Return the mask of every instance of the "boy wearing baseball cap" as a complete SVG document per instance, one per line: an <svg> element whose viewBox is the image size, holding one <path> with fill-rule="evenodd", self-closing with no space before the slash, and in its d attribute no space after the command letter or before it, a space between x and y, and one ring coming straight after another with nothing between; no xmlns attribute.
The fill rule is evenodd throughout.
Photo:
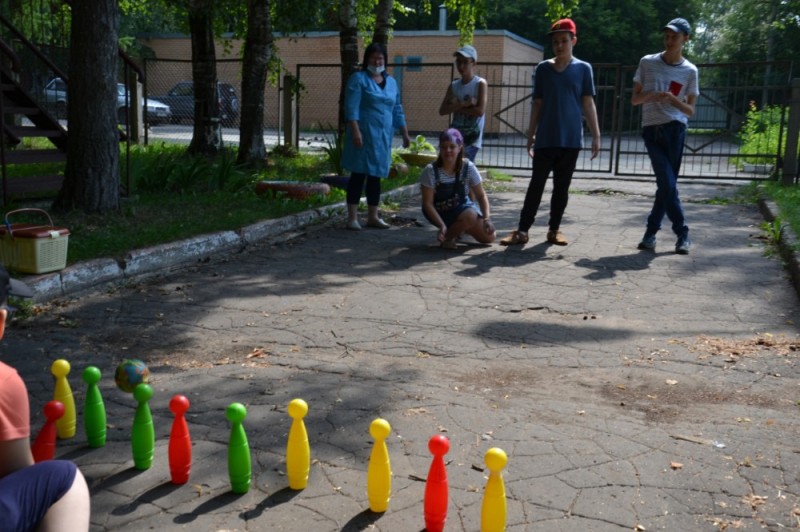
<svg viewBox="0 0 800 532"><path fill-rule="evenodd" d="M527 146L528 152L533 161L532 177L528 187L518 224L518 228L500 241L501 245L517 245L528 243L528 230L533 225L549 174L553 172L553 188L550 207L549 229L546 238L547 242L558 245L567 245L567 240L559 229L568 201L568 191L580 151L583 146L583 119L585 118L592 135L592 160L598 155L600 147L600 132L594 99L595 91L591 65L574 57L573 48L577 41L575 22L568 18L554 22L549 33L555 57L537 64L534 73L533 101Z"/></svg>
<svg viewBox="0 0 800 532"><path fill-rule="evenodd" d="M464 45L454 52L456 67L461 77L451 82L439 109L440 116L449 114L453 115L451 127L458 129L461 133L464 140L465 156L473 162L482 145L483 132L485 121L485 112L487 101L487 81L475 74L474 69L478 59L477 49L470 45Z"/></svg>
<svg viewBox="0 0 800 532"><path fill-rule="evenodd" d="M0 361L0 529L16 532L40 530L72 532L89 530L90 500L86 481L73 462L62 460L49 460L34 464L30 442L29 404L26 386L15 369ZM23 297L33 297L33 292L23 283L11 278L4 267L0 264L0 337L1 339L12 308L8 306L8 296Z"/></svg>
<svg viewBox="0 0 800 532"><path fill-rule="evenodd" d="M657 233L665 214L672 223L672 229L677 237L675 251L679 254L688 254L691 245L677 186L688 120L694 114L696 101L699 94L698 71L695 65L682 56L682 50L690 38L690 25L684 18L675 18L662 27L664 51L642 57L634 77L632 105L642 105L642 135L655 174L657 187L654 203L646 223L646 231L637 248L641 250L655 250Z"/></svg>

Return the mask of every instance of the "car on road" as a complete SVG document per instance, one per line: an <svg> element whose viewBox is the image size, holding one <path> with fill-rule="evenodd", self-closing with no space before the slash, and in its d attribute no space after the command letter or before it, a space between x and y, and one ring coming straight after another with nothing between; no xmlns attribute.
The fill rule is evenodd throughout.
<svg viewBox="0 0 800 532"><path fill-rule="evenodd" d="M45 104L57 119L66 119L67 115L68 89L67 83L62 79L57 77L50 80L45 86L43 91ZM162 102L147 98L146 103L146 120L150 126L169 122L173 116L170 107ZM127 119L127 107L128 103L127 88L125 84L117 83L117 103L116 112L119 122L124 124Z"/></svg>
<svg viewBox="0 0 800 532"><path fill-rule="evenodd" d="M57 77L50 80L44 87L43 91L44 101L49 110L54 114L57 119L66 119L67 111L67 83L62 79Z"/></svg>
<svg viewBox="0 0 800 532"><path fill-rule="evenodd" d="M180 81L165 94L153 97L169 105L172 111L172 122L177 123L183 120L194 121L194 85L192 81ZM223 82L217 82L218 103L222 125L228 127L234 127L238 126L240 111L240 103L235 88L231 84Z"/></svg>
<svg viewBox="0 0 800 532"><path fill-rule="evenodd" d="M148 98L146 101L146 109L143 110L146 114L146 120L149 125L157 125L170 122L172 118L172 112L170 106L158 100ZM126 85L122 83L117 84L118 93L117 114L119 122L123 124L127 122L127 107L128 103L127 89Z"/></svg>

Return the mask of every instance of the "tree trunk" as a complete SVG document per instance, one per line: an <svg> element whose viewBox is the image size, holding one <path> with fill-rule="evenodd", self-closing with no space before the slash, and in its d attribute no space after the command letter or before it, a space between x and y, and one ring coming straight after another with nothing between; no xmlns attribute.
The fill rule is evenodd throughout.
<svg viewBox="0 0 800 532"><path fill-rule="evenodd" d="M341 84L339 98L339 118L338 131L341 133L344 127L344 97L347 81L352 73L358 70L359 60L356 9L356 0L341 0L339 15L340 41L341 75Z"/></svg>
<svg viewBox="0 0 800 532"><path fill-rule="evenodd" d="M213 31L212 0L189 0L189 26L191 34L192 66L194 89L194 118L193 137L188 149L189 153L194 154L214 155L222 149L222 138L220 118L219 97L217 86L215 47Z"/></svg>
<svg viewBox="0 0 800 532"><path fill-rule="evenodd" d="M273 50L273 38L270 13L270 0L248 0L248 26L244 49L242 72L242 109L240 123L240 142L237 161L257 168L265 164L266 150L263 138L264 128L264 95L268 69Z"/></svg>
<svg viewBox="0 0 800 532"><path fill-rule="evenodd" d="M388 50L389 34L391 30L391 19L393 4L393 0L378 0L378 1L375 11L376 16L375 27L373 35L373 42L377 42L383 44Z"/></svg>
<svg viewBox="0 0 800 532"><path fill-rule="evenodd" d="M65 211L77 209L92 213L112 211L119 209L120 180L119 157L119 133L117 127L117 79L119 11L116 0L84 0L72 3L68 121L67 157L64 184L53 206L54 210Z"/></svg>

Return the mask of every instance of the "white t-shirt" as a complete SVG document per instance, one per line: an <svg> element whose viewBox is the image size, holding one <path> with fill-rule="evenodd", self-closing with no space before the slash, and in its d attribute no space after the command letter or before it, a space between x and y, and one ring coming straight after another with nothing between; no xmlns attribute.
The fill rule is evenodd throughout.
<svg viewBox="0 0 800 532"><path fill-rule="evenodd" d="M451 93L460 101L470 98L478 99L478 86L483 79L475 74L469 83L463 84L461 78L454 79L451 83ZM480 117L454 112L452 126L459 128L464 127L466 130L471 125L477 122L480 130L480 134L477 140L471 145L481 149L482 143L483 132L485 121L485 114Z"/></svg>
<svg viewBox="0 0 800 532"><path fill-rule="evenodd" d="M698 72L697 67L685 58L678 65L671 65L664 61L660 52L642 57L633 79L637 83L641 84L643 92L662 92L671 91L671 86L676 92L678 97L685 100L688 95L699 96ZM642 126L658 125L677 120L685 124L688 124L688 116L667 102L644 102L642 106Z"/></svg>

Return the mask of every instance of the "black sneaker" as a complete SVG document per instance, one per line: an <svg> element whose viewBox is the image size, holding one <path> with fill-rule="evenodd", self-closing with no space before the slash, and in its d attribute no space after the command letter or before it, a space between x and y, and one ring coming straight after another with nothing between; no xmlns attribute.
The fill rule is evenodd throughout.
<svg viewBox="0 0 800 532"><path fill-rule="evenodd" d="M639 243L637 247L640 250L655 250L656 246L656 235L645 235Z"/></svg>
<svg viewBox="0 0 800 532"><path fill-rule="evenodd" d="M675 250L677 254L688 255L690 250L691 245L691 241L688 236L684 236L679 238L676 243L676 247Z"/></svg>

